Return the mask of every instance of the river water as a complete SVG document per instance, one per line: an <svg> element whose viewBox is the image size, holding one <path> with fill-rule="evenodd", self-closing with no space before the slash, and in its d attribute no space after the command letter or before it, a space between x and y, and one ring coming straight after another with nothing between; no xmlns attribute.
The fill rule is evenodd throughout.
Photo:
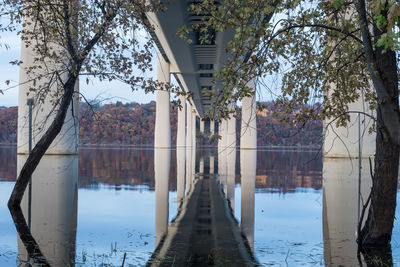
<svg viewBox="0 0 400 267"><path fill-rule="evenodd" d="M32 233L39 245L43 254L53 266L120 266L125 259L125 266L144 266L152 255L168 225L177 216L179 205L190 188L190 181L187 177L188 173L218 173L222 191L257 261L264 266L358 266L356 254L355 234L358 212L358 161L343 159L322 160L317 151L271 150L260 149L256 152L239 151L222 154L212 149L199 149L193 157L185 163L174 149L155 157L154 149L110 148L81 148L78 156L45 156L35 172L32 181L31 215L29 219ZM19 238L11 216L6 204L13 187L18 169L22 166L26 156L17 156L15 147L0 147L0 266L26 266L27 252ZM396 219L392 241L392 253L394 265L400 264L400 227ZM367 198L370 185L368 160L363 160L361 190L363 199ZM22 208L26 217L28 208L27 193L24 198ZM182 181L182 164L187 173Z"/></svg>

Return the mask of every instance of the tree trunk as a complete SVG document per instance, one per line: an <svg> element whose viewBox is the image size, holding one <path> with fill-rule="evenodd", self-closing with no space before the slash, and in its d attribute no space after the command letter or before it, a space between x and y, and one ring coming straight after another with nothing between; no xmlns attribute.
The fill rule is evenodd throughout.
<svg viewBox="0 0 400 267"><path fill-rule="evenodd" d="M375 73L383 82L386 91L390 98L387 102L378 98L376 150L374 174L372 180L372 187L371 202L367 219L363 229L360 234L360 243L363 248L387 249L390 245L395 214L397 186L398 182L399 154L399 148L398 141L389 134L387 122L393 123L388 127L397 128L397 132L395 136L399 137L399 104L398 81L396 59L396 53L390 50L384 52L381 47L375 46L375 57L377 69ZM382 113L382 105L390 106L390 112ZM375 36L379 37L382 33L375 29ZM386 116L385 122L383 116Z"/></svg>
<svg viewBox="0 0 400 267"><path fill-rule="evenodd" d="M64 86L64 93L62 97L60 105L54 120L47 131L40 139L31 152L21 170L18 177L8 202L8 206L10 210L20 206L23 196L32 174L38 165L41 159L53 141L61 130L70 104L72 100L77 76L76 71L70 71L68 77L69 77ZM80 69L80 65L78 66L73 66L72 70Z"/></svg>

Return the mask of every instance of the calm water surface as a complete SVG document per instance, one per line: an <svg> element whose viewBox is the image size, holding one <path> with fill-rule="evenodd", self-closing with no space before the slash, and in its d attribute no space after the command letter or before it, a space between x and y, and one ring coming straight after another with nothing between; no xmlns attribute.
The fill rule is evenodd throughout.
<svg viewBox="0 0 400 267"><path fill-rule="evenodd" d="M79 156L46 156L33 176L32 197L32 232L44 254L56 267L72 261L77 266L120 266L126 253L125 266L144 266L151 256L167 226L177 214L180 201L190 188L187 178L185 184L180 177L176 152L161 154L155 159L153 149L80 149ZM357 220L358 162L346 160L323 160L314 152L284 151L270 151L244 152L242 162L239 151L222 155L213 150L197 151L196 160L192 162L196 172L219 173L219 181L234 215L242 229L257 260L264 266L356 266L355 227ZM15 147L0 147L0 266L17 266L27 260L27 254L18 236L6 203L12 190L17 172L25 160L24 156L17 156ZM395 265L400 264L400 235L398 221L395 222L392 244L393 257ZM363 173L362 192L367 195L369 178L367 173ZM250 171L255 161L257 169L255 174ZM27 200L24 196L23 209L27 210ZM364 169L368 170L368 162L363 162ZM165 174L170 159L170 172Z"/></svg>

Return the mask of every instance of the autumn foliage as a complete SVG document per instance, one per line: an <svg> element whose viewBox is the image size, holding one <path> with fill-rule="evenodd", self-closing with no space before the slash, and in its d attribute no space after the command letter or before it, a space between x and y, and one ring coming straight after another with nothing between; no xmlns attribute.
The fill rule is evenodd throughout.
<svg viewBox="0 0 400 267"><path fill-rule="evenodd" d="M114 145L123 145L152 146L154 141L155 112L156 108L155 102L151 102L147 104L129 103L124 104L118 102L114 104L98 105L89 105L85 103L81 103L80 108L80 132L79 141L81 145L97 145L101 144ZM317 120L315 121L308 121L305 125L298 123L292 124L282 123L276 115L277 108L271 103L264 103L263 108L257 112L258 141L258 146L311 146L318 147L322 142L322 122ZM7 144L16 143L17 121L17 107L4 108L4 107L0 109L0 143ZM171 105L171 114L172 144L176 143L177 107ZM237 131L238 145L240 138L240 121L238 118L237 123ZM296 110L287 118L295 118ZM238 117L240 117L240 109L238 109ZM209 137L203 136L202 140ZM198 139L202 136L198 134ZM204 142L208 144L211 142Z"/></svg>

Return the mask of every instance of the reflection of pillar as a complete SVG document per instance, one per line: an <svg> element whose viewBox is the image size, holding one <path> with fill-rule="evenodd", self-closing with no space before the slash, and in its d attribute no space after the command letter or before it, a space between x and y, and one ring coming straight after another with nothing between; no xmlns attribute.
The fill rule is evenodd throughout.
<svg viewBox="0 0 400 267"><path fill-rule="evenodd" d="M241 231L246 237L249 243L250 248L254 251L254 221L255 215L254 211L255 203L255 185L257 158L257 150L241 150L240 153L241 175Z"/></svg>
<svg viewBox="0 0 400 267"><path fill-rule="evenodd" d="M170 166L170 160L171 154L170 150L166 149L154 149L154 156L155 190L156 199L155 210L155 245L156 249L164 235L167 234L168 224L168 205L169 207L168 198L168 189Z"/></svg>
<svg viewBox="0 0 400 267"><path fill-rule="evenodd" d="M178 209L180 206L180 204L183 199L184 195L185 187L185 148L180 147L182 148L177 148L176 152L177 160L177 193Z"/></svg>
<svg viewBox="0 0 400 267"><path fill-rule="evenodd" d="M210 156L210 166L209 164L210 168L209 173L212 174L214 174L214 156Z"/></svg>
<svg viewBox="0 0 400 267"><path fill-rule="evenodd" d="M323 165L323 222L324 250L325 264L335 266L358 266L357 255L356 233L358 216L358 160L340 159L324 158ZM361 186L362 199L366 200L368 198L371 182L368 159L362 159L362 165L363 166L361 177L362 177Z"/></svg>
<svg viewBox="0 0 400 267"><path fill-rule="evenodd" d="M169 148L171 144L171 138L170 115L170 95L169 91L165 90L157 90L156 103L156 115L154 139L155 148ZM165 61L164 57L158 52L157 78L159 82L168 83L170 82L170 67L169 63Z"/></svg>
<svg viewBox="0 0 400 267"><path fill-rule="evenodd" d="M55 99L55 95L61 96L64 91L61 80L64 82L68 79L65 69L68 58L63 62L58 58L53 58L47 57L45 62L39 62L35 59L38 55L34 48L36 45L36 40L29 40L33 43L28 44L23 40L21 43L21 60L19 77L18 116L18 145L17 149L19 154L28 154L29 150L28 145L29 141L29 108L27 104L28 99L33 98L32 127L32 148L36 144L47 130L53 121L59 107L54 107ZM78 119L79 98L77 92L74 96L66 114L64 124L60 132L47 150L45 154L77 154L78 134L79 132ZM28 31L32 31L35 24L28 16L24 16L23 28ZM64 53L63 48L52 43L52 51L56 54L60 52ZM75 86L75 92L79 91L78 80ZM51 78L54 74L58 78ZM41 79L36 79L42 75ZM29 69L33 67L37 67L34 69ZM40 40L41 36L37 38Z"/></svg>
<svg viewBox="0 0 400 267"><path fill-rule="evenodd" d="M199 173L204 173L204 157L201 157L199 163Z"/></svg>
<svg viewBox="0 0 400 267"><path fill-rule="evenodd" d="M77 156L45 155L42 159L35 171L32 177L31 220L31 232L47 261L53 266L70 266L74 264L75 260L76 227L77 223L77 209L78 193L77 189L78 171L78 160ZM21 205L26 220L28 221L28 190L26 190ZM18 245L19 259L23 260L27 260L27 252L23 244L18 237ZM23 155L18 155L17 160L18 170L21 169L26 160L27 156Z"/></svg>
<svg viewBox="0 0 400 267"><path fill-rule="evenodd" d="M204 134L205 122L201 117L200 119L200 133L203 134Z"/></svg>
<svg viewBox="0 0 400 267"><path fill-rule="evenodd" d="M182 108L178 108L178 113L177 132L177 142L176 146L179 147L184 147L186 144L186 135L185 131L186 125L186 100L185 96L179 96L179 98Z"/></svg>
<svg viewBox="0 0 400 267"><path fill-rule="evenodd" d="M255 96L250 97L244 97L242 100L242 117L241 130L240 145L241 149L255 149L257 146L257 136L256 113L256 107ZM247 86L253 88L255 93L255 84L253 79Z"/></svg>
<svg viewBox="0 0 400 267"><path fill-rule="evenodd" d="M225 193L227 192L226 185L226 175L227 161L226 163L227 157L226 145L227 143L227 124L228 126L227 120L224 119L220 122L219 127L219 132L220 138L218 142L218 171L219 179L222 185L223 185L223 189Z"/></svg>
<svg viewBox="0 0 400 267"><path fill-rule="evenodd" d="M230 207L234 213L234 202L235 194L234 196L235 190L235 175L236 155L236 148L227 148L227 160L226 158L227 164L227 190L226 194L230 204Z"/></svg>
<svg viewBox="0 0 400 267"><path fill-rule="evenodd" d="M186 150L186 163L185 188L185 193L186 195L190 192L192 183L192 149L191 147L187 147Z"/></svg>

